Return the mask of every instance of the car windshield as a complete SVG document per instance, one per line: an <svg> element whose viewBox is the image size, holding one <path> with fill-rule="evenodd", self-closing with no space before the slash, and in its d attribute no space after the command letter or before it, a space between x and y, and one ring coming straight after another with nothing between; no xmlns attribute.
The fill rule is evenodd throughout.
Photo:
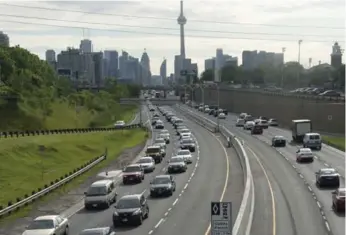
<svg viewBox="0 0 346 235"><path fill-rule="evenodd" d="M125 172L139 172L141 170L139 166L129 166L125 168L124 171Z"/></svg>
<svg viewBox="0 0 346 235"><path fill-rule="evenodd" d="M116 124L124 124L124 121L117 121Z"/></svg>
<svg viewBox="0 0 346 235"><path fill-rule="evenodd" d="M159 147L155 148L148 148L146 152L150 154L151 153L156 153L160 151Z"/></svg>
<svg viewBox="0 0 346 235"><path fill-rule="evenodd" d="M271 122L276 122L278 120L274 119L271 119Z"/></svg>
<svg viewBox="0 0 346 235"><path fill-rule="evenodd" d="M336 173L336 170L334 169L323 169L322 171L321 169L321 174L327 174L325 175L334 174Z"/></svg>
<svg viewBox="0 0 346 235"><path fill-rule="evenodd" d="M163 139L156 139L155 142L157 144L161 144L165 143L165 140Z"/></svg>
<svg viewBox="0 0 346 235"><path fill-rule="evenodd" d="M184 162L184 159L180 157L176 157L178 158L171 158L170 162L174 163L177 162Z"/></svg>
<svg viewBox="0 0 346 235"><path fill-rule="evenodd" d="M138 208L140 207L140 203L139 199L135 198L130 198L132 199L126 198L128 199L120 199L117 204L117 209L125 209L134 208Z"/></svg>
<svg viewBox="0 0 346 235"><path fill-rule="evenodd" d="M176 154L179 155L189 155L190 153L190 151L186 150L182 150L184 151L180 151Z"/></svg>
<svg viewBox="0 0 346 235"><path fill-rule="evenodd" d="M300 152L305 153L312 153L310 149L300 149Z"/></svg>
<svg viewBox="0 0 346 235"><path fill-rule="evenodd" d="M151 163L152 161L152 159L148 158L142 158L137 162L140 163Z"/></svg>
<svg viewBox="0 0 346 235"><path fill-rule="evenodd" d="M310 135L310 139L313 140L319 140L320 138L320 136L318 135Z"/></svg>
<svg viewBox="0 0 346 235"><path fill-rule="evenodd" d="M174 122L177 123L182 123L183 121L179 119L178 119Z"/></svg>
<svg viewBox="0 0 346 235"><path fill-rule="evenodd" d="M193 140L191 139L186 139L182 140L182 143L185 144L189 144L193 143Z"/></svg>
<svg viewBox="0 0 346 235"><path fill-rule="evenodd" d="M170 179L167 177L156 177L153 181L152 183L155 184L166 184L170 183Z"/></svg>
<svg viewBox="0 0 346 235"><path fill-rule="evenodd" d="M156 124L163 124L162 121L158 120L157 119Z"/></svg>
<svg viewBox="0 0 346 235"><path fill-rule="evenodd" d="M191 132L187 129L183 129L182 128L181 133L189 133Z"/></svg>
<svg viewBox="0 0 346 235"><path fill-rule="evenodd" d="M162 129L161 134L168 134L169 133L168 130L163 130Z"/></svg>
<svg viewBox="0 0 346 235"><path fill-rule="evenodd" d="M88 231L83 231L78 235L104 235L104 233L105 235L104 230L98 229L99 230L93 229ZM108 234L110 232L108 231L106 234Z"/></svg>
<svg viewBox="0 0 346 235"><path fill-rule="evenodd" d="M50 229L54 228L54 221L51 219L46 219L44 220L36 220L31 223L28 227L27 230L31 230L46 229Z"/></svg>
<svg viewBox="0 0 346 235"><path fill-rule="evenodd" d="M105 195L107 194L107 190L105 186L91 186L86 193L87 196L98 196Z"/></svg>

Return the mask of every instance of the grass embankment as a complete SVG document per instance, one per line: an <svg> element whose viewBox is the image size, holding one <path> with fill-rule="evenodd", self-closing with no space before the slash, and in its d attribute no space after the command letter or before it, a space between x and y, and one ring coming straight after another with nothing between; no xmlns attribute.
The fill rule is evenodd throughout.
<svg viewBox="0 0 346 235"><path fill-rule="evenodd" d="M80 183L119 156L124 149L138 145L146 139L146 132L140 129L111 132L107 132L83 134L43 136L37 136L28 138L10 139L2 139L0 142L0 156L1 160L0 169L0 188L3 189L0 194L0 205L6 206L9 201L15 202L17 197L22 197L26 194L30 194L32 190L43 186L60 177L98 155L104 153L106 146L108 149L108 157L107 159L59 190L57 191L67 191ZM10 217L24 216L31 208L30 206L21 210L17 213ZM44 145L46 150L42 155L39 151L39 145Z"/></svg>
<svg viewBox="0 0 346 235"><path fill-rule="evenodd" d="M339 150L345 151L345 137L337 137L327 136L323 136L323 141L324 143L336 148L341 149Z"/></svg>

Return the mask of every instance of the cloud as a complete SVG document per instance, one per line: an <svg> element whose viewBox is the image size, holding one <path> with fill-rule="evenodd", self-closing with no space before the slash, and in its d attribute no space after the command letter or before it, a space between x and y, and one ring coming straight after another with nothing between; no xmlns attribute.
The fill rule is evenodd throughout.
<svg viewBox="0 0 346 235"><path fill-rule="evenodd" d="M15 2L9 4L14 4L45 8L52 8L53 10L6 6L0 3L0 28L9 34L12 45L19 44L44 58L45 49L54 49L58 52L69 46L79 46L79 41L84 37L89 37L93 42L95 50L114 49L120 51L124 49L136 57L140 57L145 47L150 57L153 73L158 73L160 64L164 56L168 59L168 71L173 71L174 55L179 54L179 27L176 20L180 11L179 1L146 1L130 1L84 2L76 1L72 2L64 1L55 2L51 1L39 2ZM224 52L240 58L242 50L265 50L275 52L281 52L282 46L287 48L285 55L286 60L297 60L298 48L297 40L303 39L301 50L301 62L307 66L310 57L315 61L329 62L330 58L331 46L334 41L343 41L345 37L343 29L330 29L344 27L345 17L340 8L345 5L342 0L299 0L288 0L284 1L264 0L231 1L227 0L209 1L186 0L184 4L184 13L188 19L185 27L187 56L198 62L200 72L204 69L204 59L214 56L216 48L223 48ZM55 21L29 18L34 17L55 19ZM327 28L303 27L312 25L328 27ZM23 16L18 18L3 15L8 14ZM5 21L20 21L25 23L10 23ZM37 24L47 24L52 26L43 26ZM63 9L63 11L54 10L55 8ZM295 25L300 27L285 27ZM339 43L344 47L344 42ZM133 17L124 17L128 15Z"/></svg>

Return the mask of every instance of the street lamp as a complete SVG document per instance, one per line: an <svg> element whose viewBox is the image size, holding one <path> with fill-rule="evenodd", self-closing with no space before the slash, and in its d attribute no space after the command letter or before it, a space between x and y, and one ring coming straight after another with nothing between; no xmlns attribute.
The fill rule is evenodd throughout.
<svg viewBox="0 0 346 235"><path fill-rule="evenodd" d="M299 40L298 43L298 66L299 64L297 75L297 77L298 87L300 83L300 59L301 49L301 45L303 41L304 40Z"/></svg>
<svg viewBox="0 0 346 235"><path fill-rule="evenodd" d="M220 109L220 91L219 82L216 83L217 89L217 109ZM217 132L219 132L220 128L220 120L218 115L217 117Z"/></svg>
<svg viewBox="0 0 346 235"><path fill-rule="evenodd" d="M284 54L286 50L286 48L284 47L282 48L283 58L283 62L281 74L281 87L283 90L284 75L284 69L285 65L284 60Z"/></svg>

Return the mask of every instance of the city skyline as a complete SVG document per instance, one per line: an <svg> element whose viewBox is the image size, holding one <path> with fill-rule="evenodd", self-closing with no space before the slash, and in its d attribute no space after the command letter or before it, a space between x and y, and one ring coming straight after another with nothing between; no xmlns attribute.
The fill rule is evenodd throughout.
<svg viewBox="0 0 346 235"><path fill-rule="evenodd" d="M140 58L145 47L151 59L151 72L158 75L163 56L167 58L167 74L174 72L174 55L180 54L179 26L177 24L177 17L180 12L179 1L169 1L165 4L155 4L155 2L102 2L101 7L99 2L86 2L82 4L78 2L43 2L37 3L29 2L14 4L53 9L64 9L68 4L68 9L86 12L93 12L93 14L70 12L64 12L53 10L14 7L1 4L0 15L0 29L10 37L11 45L20 45L44 59L46 50L53 49L57 53L69 46L77 46L81 39L87 38L93 41L94 51L115 50L120 51L125 50L135 57ZM290 0L286 1L287 7L270 1L263 1L261 6L252 1L245 4L240 1L218 1L219 6L208 7L203 4L195 4L197 1L184 1L184 14L189 21L185 26L185 37L186 57L198 62L199 71L203 71L205 59L215 56L216 48L222 48L225 54L237 57L240 65L242 60L241 54L243 50L260 50L280 53L285 46L285 61L298 61L298 40L302 38L301 53L301 63L307 68L309 64L309 58L312 58L312 64L316 65L320 60L324 63L330 63L331 46L337 41L344 49L343 30L334 28L343 28L344 20L342 15L344 2L339 0L334 0L326 2L308 1L302 1L298 4ZM43 17L62 21L57 21L8 16L8 12L26 17ZM95 22L106 24L112 22L119 25L130 25L134 27L93 25ZM243 23L260 24L283 25L282 27L266 26L251 26ZM132 33L108 32L108 30L129 30ZM43 24L65 26L64 29L48 26L36 25ZM226 34L225 31L242 32L245 34ZM148 12L148 18L140 18L146 16L136 12ZM264 40L253 40L254 38L267 39L276 39L276 41ZM153 27L154 29L143 28L139 29L134 26ZM101 28L105 30L87 30L87 28ZM318 27L301 28L305 25L313 25ZM291 36L303 35L324 35L319 37L315 36ZM89 22L87 24L75 23L75 21ZM288 25L300 25L300 27L285 27ZM276 34L293 34L289 36L280 36ZM243 14L241 9L246 8L247 14ZM216 21L229 22L217 25ZM13 23L13 21L26 22L22 24ZM232 6L233 11L230 13L228 6ZM203 30L207 32L196 32L192 30ZM252 38L250 40L231 38ZM222 33L209 33L214 30ZM200 39L191 35L200 35ZM213 21L213 23L196 21L204 21ZM264 35L264 33L277 35ZM161 18L173 18L169 20ZM68 28L71 26L80 28ZM128 15L133 17L123 17ZM152 19L156 17L161 19Z"/></svg>

